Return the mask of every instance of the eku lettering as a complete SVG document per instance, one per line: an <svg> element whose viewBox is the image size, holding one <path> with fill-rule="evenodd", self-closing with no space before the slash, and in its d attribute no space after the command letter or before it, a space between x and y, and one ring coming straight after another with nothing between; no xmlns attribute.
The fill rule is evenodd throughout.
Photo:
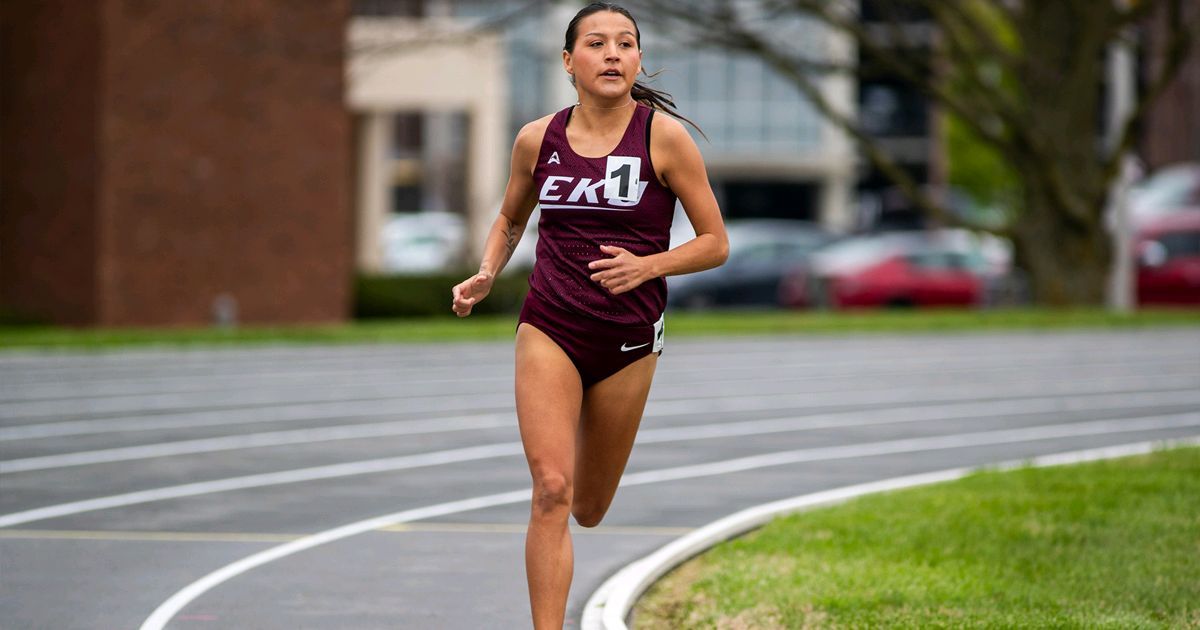
<svg viewBox="0 0 1200 630"><path fill-rule="evenodd" d="M566 176L550 175L546 179L538 196L543 208L557 208L568 207L560 204L587 204L572 207L606 209L604 205L630 208L638 204L648 185L647 181L638 182L636 199L628 200L605 196L602 203L600 199L606 180L602 179L596 180ZM557 205L547 205L546 202L561 202Z"/></svg>

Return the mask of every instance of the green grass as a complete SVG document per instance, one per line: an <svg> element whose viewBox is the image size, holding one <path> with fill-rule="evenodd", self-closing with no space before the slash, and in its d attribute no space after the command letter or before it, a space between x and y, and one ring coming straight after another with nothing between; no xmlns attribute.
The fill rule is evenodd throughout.
<svg viewBox="0 0 1200 630"><path fill-rule="evenodd" d="M1182 448L1140 456L1061 467L979 472L955 482L860 498L844 505L783 517L746 536L718 546L678 568L653 587L635 610L638 628L1200 628L1200 448Z"/></svg>
<svg viewBox="0 0 1200 630"><path fill-rule="evenodd" d="M1099 328L1200 325L1200 310L1146 310L1125 316L1096 309L1060 310L1040 309L1005 310L926 310L870 311L842 313L798 311L756 311L667 314L668 335L829 334L962 331L1012 329ZM60 347L77 349L151 345L206 345L296 343L359 343L492 340L512 339L515 323L515 315L474 315L461 321L453 316L397 320L368 320L340 325L310 326L171 329L82 329L21 325L0 325L0 348Z"/></svg>

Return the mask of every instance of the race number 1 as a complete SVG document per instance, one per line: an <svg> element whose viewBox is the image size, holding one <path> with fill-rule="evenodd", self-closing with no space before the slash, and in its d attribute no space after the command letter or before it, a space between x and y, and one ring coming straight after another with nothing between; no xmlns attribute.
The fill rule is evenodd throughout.
<svg viewBox="0 0 1200 630"><path fill-rule="evenodd" d="M637 202L640 183L640 157L608 156L605 173L605 183L603 196L609 199L631 202Z"/></svg>

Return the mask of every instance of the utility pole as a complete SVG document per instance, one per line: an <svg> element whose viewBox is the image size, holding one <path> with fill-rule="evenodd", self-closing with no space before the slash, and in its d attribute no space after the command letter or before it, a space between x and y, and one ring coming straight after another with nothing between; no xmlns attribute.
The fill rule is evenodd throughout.
<svg viewBox="0 0 1200 630"><path fill-rule="evenodd" d="M1109 196L1108 223L1112 236L1113 256L1106 303L1110 311L1128 313L1135 309L1135 280L1133 258L1134 227L1131 220L1129 205L1129 189L1139 176L1136 159L1131 151L1117 157L1120 162L1119 173L1112 185ZM1108 83L1107 96L1109 116L1104 144L1109 151L1117 150L1121 132L1132 113L1135 87L1136 67L1134 31L1128 27L1110 44L1107 57ZM1125 0L1115 0L1120 4L1126 4Z"/></svg>

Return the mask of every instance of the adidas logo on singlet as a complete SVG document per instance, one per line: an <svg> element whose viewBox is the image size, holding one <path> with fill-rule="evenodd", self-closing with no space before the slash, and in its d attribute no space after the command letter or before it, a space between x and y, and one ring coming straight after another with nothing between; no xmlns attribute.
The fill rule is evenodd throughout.
<svg viewBox="0 0 1200 630"><path fill-rule="evenodd" d="M554 151L548 160L547 164L561 164L557 151Z"/></svg>

